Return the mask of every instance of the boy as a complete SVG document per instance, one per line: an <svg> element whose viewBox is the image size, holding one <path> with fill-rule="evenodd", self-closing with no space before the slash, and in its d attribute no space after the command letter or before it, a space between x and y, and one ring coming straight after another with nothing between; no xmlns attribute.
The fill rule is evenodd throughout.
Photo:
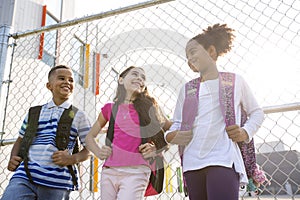
<svg viewBox="0 0 300 200"><path fill-rule="evenodd" d="M74 165L89 158L89 152L85 147L78 153L72 154L78 136L82 145L85 146L85 138L90 128L90 123L84 112L80 110L76 112L72 122L69 138L66 150L59 150L57 146L56 138L59 120L65 110L72 106L69 98L73 92L74 84L72 69L62 64L51 69L48 75L48 82L46 86L51 92L53 96L52 100L42 106L39 116L37 131L28 151L28 162L25 162L19 155L25 152L20 151L21 145L28 123L28 113L24 120L21 128L19 132L19 136L12 149L10 160L7 169L15 172L2 196L2 200L20 199L45 199L50 200L69 199L69 195L72 190L77 190L79 186L77 182L78 178L78 170L74 168ZM71 171L74 171L73 176Z"/></svg>

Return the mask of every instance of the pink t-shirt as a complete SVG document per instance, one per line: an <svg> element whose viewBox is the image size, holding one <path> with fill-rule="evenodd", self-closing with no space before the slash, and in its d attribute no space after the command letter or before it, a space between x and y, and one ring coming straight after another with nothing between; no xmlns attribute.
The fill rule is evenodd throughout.
<svg viewBox="0 0 300 200"><path fill-rule="evenodd" d="M139 151L139 147L141 143L139 120L138 114L134 108L133 104L120 104L118 108L117 117L116 115L114 130L114 136L112 146L112 152L111 157L107 158L103 166L105 167L112 166L127 166L144 165L148 165L148 162L143 159L142 155ZM108 103L103 106L101 110L103 115L105 119L109 121L112 109L113 103Z"/></svg>

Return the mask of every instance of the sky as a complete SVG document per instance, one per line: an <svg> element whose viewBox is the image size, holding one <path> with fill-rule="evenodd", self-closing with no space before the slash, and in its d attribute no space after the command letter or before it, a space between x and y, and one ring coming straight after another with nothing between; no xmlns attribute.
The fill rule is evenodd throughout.
<svg viewBox="0 0 300 200"><path fill-rule="evenodd" d="M146 0L75 0L76 3L75 10L76 17L80 17L90 15L107 11L116 9L127 6L132 5L143 2L146 2Z"/></svg>

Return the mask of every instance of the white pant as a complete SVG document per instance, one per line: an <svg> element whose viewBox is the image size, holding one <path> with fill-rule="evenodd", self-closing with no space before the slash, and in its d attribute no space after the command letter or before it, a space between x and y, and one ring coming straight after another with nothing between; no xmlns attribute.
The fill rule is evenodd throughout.
<svg viewBox="0 0 300 200"><path fill-rule="evenodd" d="M136 200L143 199L145 191L148 185L151 172L150 168L141 164L140 166L122 167L108 167L110 168L104 167L102 170L100 183L101 193L101 199L106 200Z"/></svg>

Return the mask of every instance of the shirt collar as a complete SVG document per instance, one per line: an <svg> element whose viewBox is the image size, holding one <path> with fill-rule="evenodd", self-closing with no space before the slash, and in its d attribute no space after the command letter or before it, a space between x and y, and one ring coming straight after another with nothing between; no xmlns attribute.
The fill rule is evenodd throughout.
<svg viewBox="0 0 300 200"><path fill-rule="evenodd" d="M54 103L53 98L51 101L46 104L46 108L50 109L56 107L67 109L71 106L72 103L71 100L66 100L65 102L58 106Z"/></svg>

